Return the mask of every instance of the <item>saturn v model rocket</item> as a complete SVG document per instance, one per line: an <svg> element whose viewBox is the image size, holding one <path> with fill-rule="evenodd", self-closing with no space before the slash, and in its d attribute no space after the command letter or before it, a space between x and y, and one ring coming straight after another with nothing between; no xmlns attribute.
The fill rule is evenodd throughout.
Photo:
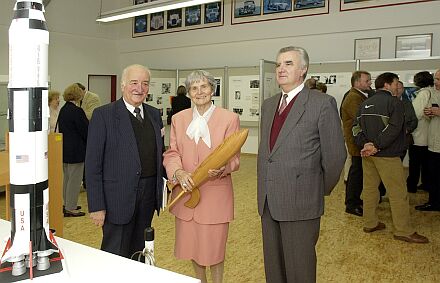
<svg viewBox="0 0 440 283"><path fill-rule="evenodd" d="M11 238L1 259L2 264L6 262L12 263L12 275L18 276L26 272L26 268L36 266L37 270L45 270L50 267L49 256L58 249L49 229L49 217L48 204L49 200L48 179L48 121L49 115L48 102L48 55L49 35L44 16L44 7L41 0L26 1L22 0L17 0L14 9L14 15L9 30L9 64L8 107L10 154L10 176L11 198L10 205L12 214L11 225Z"/></svg>

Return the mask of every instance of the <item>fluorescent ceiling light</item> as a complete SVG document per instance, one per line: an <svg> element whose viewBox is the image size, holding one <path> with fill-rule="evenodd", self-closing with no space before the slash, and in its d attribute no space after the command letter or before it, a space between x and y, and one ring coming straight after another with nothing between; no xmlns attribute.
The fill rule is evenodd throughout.
<svg viewBox="0 0 440 283"><path fill-rule="evenodd" d="M220 0L159 0L155 1L131 6L111 11L101 13L97 20L97 21L102 22L110 22L125 19L148 14L186 7L208 3L217 2Z"/></svg>

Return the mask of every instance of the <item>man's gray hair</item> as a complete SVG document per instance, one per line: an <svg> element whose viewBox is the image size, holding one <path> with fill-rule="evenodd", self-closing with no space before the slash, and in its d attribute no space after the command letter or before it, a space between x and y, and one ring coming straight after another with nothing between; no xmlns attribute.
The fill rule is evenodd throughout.
<svg viewBox="0 0 440 283"><path fill-rule="evenodd" d="M306 78L309 65L309 57L307 52L304 48L300 47L292 46L287 46L289 47L284 47L279 50L277 56L277 58L280 54L293 51L293 52L297 52L300 56L302 66L301 67L306 69L306 71L303 76L304 80Z"/></svg>
<svg viewBox="0 0 440 283"><path fill-rule="evenodd" d="M147 72L149 77L151 78L151 71L145 66L138 64L132 64L134 65L130 65L123 69L125 70L122 71L121 80L121 86L124 87L127 82L126 83L128 71L133 68L138 68L142 69L146 72Z"/></svg>
<svg viewBox="0 0 440 283"><path fill-rule="evenodd" d="M190 91L190 88L193 83L204 80L205 79L207 80L212 89L213 93L215 93L217 85L217 82L213 76L208 72L204 70L196 70L189 74L185 82L185 85L188 92Z"/></svg>

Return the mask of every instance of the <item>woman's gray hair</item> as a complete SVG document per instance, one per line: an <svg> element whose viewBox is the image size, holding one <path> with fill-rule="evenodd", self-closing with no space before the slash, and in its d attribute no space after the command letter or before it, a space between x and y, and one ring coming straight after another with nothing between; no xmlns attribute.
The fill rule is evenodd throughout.
<svg viewBox="0 0 440 283"><path fill-rule="evenodd" d="M185 82L185 85L188 92L189 92L191 85L196 82L201 81L205 79L207 80L212 89L213 93L215 93L217 85L217 82L213 76L208 72L204 70L196 70L189 74Z"/></svg>

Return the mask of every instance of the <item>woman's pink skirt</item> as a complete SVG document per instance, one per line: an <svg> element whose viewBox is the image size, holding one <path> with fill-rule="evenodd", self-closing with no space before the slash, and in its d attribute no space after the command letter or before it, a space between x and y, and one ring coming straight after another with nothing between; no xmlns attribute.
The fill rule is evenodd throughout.
<svg viewBox="0 0 440 283"><path fill-rule="evenodd" d="M204 266L210 266L215 265L224 261L228 233L229 223L211 224L202 224L196 223L193 219L190 221L185 221L176 217L175 220L176 233L175 242L175 255L177 259L193 260L198 264Z"/></svg>

